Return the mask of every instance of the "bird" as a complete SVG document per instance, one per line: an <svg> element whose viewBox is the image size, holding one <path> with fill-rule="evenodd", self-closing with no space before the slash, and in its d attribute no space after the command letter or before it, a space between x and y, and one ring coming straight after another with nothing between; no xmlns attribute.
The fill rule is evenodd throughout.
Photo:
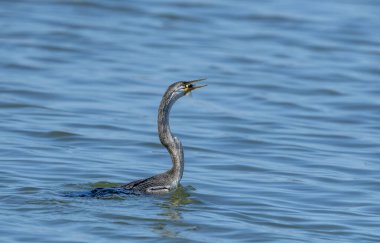
<svg viewBox="0 0 380 243"><path fill-rule="evenodd" d="M166 172L143 179L136 180L116 187L102 188L96 188L90 191L90 195L94 197L112 194L158 194L167 193L176 189L178 186L183 175L184 169L184 150L181 142L178 137L174 136L170 129L169 120L170 111L174 103L179 99L194 90L207 86L208 85L202 85L196 86L195 83L205 80L205 78L188 81L179 81L174 83L169 86L163 96L158 109L158 117L157 121L159 138L161 143L167 150L170 155L172 163L172 167L168 170Z"/></svg>

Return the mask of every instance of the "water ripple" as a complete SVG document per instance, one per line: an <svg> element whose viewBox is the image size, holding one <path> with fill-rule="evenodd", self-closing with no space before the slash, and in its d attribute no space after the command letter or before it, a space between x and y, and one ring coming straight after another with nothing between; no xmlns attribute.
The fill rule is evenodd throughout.
<svg viewBox="0 0 380 243"><path fill-rule="evenodd" d="M379 238L379 172L380 145L378 68L379 42L377 1L324 1L305 3L299 0L254 2L250 1L202 1L182 2L175 0L153 1L128 1L72 0L32 1L3 1L0 11L1 34L0 87L0 137L1 145L0 198L1 242L79 241L83 242L130 241L255 242L377 242ZM185 149L185 169L181 187L172 194L161 196L110 197L102 200L61 196L66 192L74 192L116 185L165 171L171 167L170 157L157 136L157 108L162 94L171 82L207 76L208 87L183 98L172 108L171 129L181 140Z"/></svg>

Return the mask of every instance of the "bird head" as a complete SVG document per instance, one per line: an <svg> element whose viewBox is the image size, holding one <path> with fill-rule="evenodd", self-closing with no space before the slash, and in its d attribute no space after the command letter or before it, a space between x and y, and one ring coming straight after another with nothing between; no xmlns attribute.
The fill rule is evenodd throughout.
<svg viewBox="0 0 380 243"><path fill-rule="evenodd" d="M192 90L193 90L207 86L208 85L201 85L197 86L193 83L196 83L204 80L206 79L196 79L198 80L184 81L180 81L173 84L169 87L169 90L172 91L173 95L179 95L181 96L189 94Z"/></svg>

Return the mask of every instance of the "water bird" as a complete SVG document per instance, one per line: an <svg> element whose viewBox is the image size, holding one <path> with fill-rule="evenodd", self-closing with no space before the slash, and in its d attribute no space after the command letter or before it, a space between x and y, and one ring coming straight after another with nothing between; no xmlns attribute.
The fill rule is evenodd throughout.
<svg viewBox="0 0 380 243"><path fill-rule="evenodd" d="M169 114L174 103L180 98L188 94L193 90L207 86L208 85L202 85L196 86L195 83L205 80L206 79L196 79L198 80L186 81L179 81L170 85L164 94L158 109L158 117L157 121L159 138L161 143L167 150L170 155L172 162L172 168L165 172L145 179L137 180L117 187L101 188L96 188L90 191L90 196L100 196L112 194L160 194L169 192L177 188L184 172L184 154L183 147L179 139L171 132L169 124Z"/></svg>

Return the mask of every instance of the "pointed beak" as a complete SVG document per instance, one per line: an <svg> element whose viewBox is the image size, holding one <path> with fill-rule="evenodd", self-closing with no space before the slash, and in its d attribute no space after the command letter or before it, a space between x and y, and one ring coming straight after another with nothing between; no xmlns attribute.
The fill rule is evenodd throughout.
<svg viewBox="0 0 380 243"><path fill-rule="evenodd" d="M193 90L207 86L208 85L202 85L196 86L192 84L198 82L205 80L207 79L205 78L202 79L199 79L185 82L186 88L185 87L185 92L188 93L192 91Z"/></svg>

